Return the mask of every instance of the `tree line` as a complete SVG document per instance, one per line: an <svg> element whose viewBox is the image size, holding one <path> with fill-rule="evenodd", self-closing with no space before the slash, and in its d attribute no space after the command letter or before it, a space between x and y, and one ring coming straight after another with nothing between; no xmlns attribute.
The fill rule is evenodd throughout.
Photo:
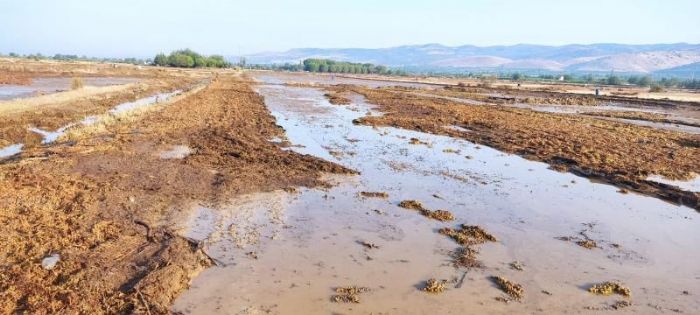
<svg viewBox="0 0 700 315"><path fill-rule="evenodd" d="M359 74L405 75L408 75L405 71L398 69L392 69L382 65L376 65L369 63L357 63L336 61L328 59L320 59L308 58L299 63L272 64L268 65L259 64L245 65L245 68L251 69L284 71L299 72L304 71L320 73L336 73Z"/></svg>
<svg viewBox="0 0 700 315"><path fill-rule="evenodd" d="M142 65L150 63L150 60L146 59L132 58L111 58L89 57L84 55L80 56L73 54L56 54L52 56L47 56L40 53L23 55L11 52L6 55L0 54L0 56L4 57L19 58L35 60L46 60L69 61L81 61L98 62L121 63L138 65Z"/></svg>
<svg viewBox="0 0 700 315"><path fill-rule="evenodd" d="M204 56L189 49L175 50L168 55L160 53L155 56L152 63L157 66L165 66L185 68L200 68L204 67L223 68L231 67L231 64L225 60L223 56L219 55Z"/></svg>
<svg viewBox="0 0 700 315"><path fill-rule="evenodd" d="M364 74L394 74L395 70L390 69L382 65L376 65L369 63L357 63L337 61L326 59L306 59L302 62L304 71L312 72L331 73L341 73Z"/></svg>
<svg viewBox="0 0 700 315"><path fill-rule="evenodd" d="M634 75L622 76L611 73L604 76L595 76L592 74L578 75L566 74L562 75L544 74L531 76L516 72L516 73L498 75L497 78L502 79L509 79L515 81L523 81L528 80L535 81L539 80L552 81L560 81L570 83L589 84L612 85L632 85L642 87L648 87L657 91L662 88L675 88L700 89L700 80L696 79L691 79L681 80L677 78L665 78L667 77L658 78L648 75Z"/></svg>

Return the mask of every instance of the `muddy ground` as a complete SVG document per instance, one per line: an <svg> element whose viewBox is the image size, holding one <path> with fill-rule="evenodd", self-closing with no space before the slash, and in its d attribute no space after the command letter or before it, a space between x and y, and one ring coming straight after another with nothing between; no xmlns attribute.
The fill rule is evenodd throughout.
<svg viewBox="0 0 700 315"><path fill-rule="evenodd" d="M623 313L690 312L699 306L696 300L698 269L691 263L700 256L696 248L698 211L645 195L618 192L620 188L570 173L552 170L548 164L527 159L455 136L433 134L406 128L352 124L357 119L379 118L392 113L360 94L350 91L334 93L323 86L349 82L322 76L260 73L254 75L261 83L255 88L286 132L291 150L333 161L359 171L358 177L333 176L334 187L246 195L220 207L197 206L177 231L202 242L208 253L222 264L206 269L174 303L172 309L186 314L328 314L461 314L466 310L488 314L519 313L586 313L618 310ZM631 295L598 296L589 289L605 282L618 283L630 289ZM447 220L433 220L432 213L451 214ZM371 86L392 86L392 82L370 81ZM348 288L362 288L355 294L346 294Z"/></svg>
<svg viewBox="0 0 700 315"><path fill-rule="evenodd" d="M698 193L685 191L676 187L646 180L649 176L660 175L670 179L692 179L700 169L700 135L669 131L592 118L588 116L541 112L504 106L469 105L453 100L416 94L416 88L370 88L347 85L339 85L327 88L333 93L342 95L352 92L363 95L370 103L379 105L384 116L359 118L356 123L377 126L389 126L457 137L550 164L553 168L571 172L617 185L621 188L651 195L700 210L700 197ZM637 119L659 117L636 115ZM489 100L485 95L475 94L483 100ZM429 95L435 91L425 90ZM466 97L474 98L470 92ZM568 104L569 98L562 103Z"/></svg>
<svg viewBox="0 0 700 315"><path fill-rule="evenodd" d="M25 145L18 154L0 159L0 236L0 306L3 313L193 313L197 314L320 313L452 313L472 308L486 313L607 311L625 308L631 312L688 311L696 308L698 270L691 265L700 255L696 247L698 192L649 179L658 175L670 180L690 179L700 170L699 134L638 125L616 119L694 126L696 103L626 99L599 99L559 92L480 87L447 87L409 83L288 74L197 71L86 64L0 63L0 78L13 84L29 84L35 78L89 76L132 77L138 82L0 102L0 148L17 142ZM158 93L179 91L170 99L117 115L108 113L115 106ZM594 285L608 281L628 286L632 296L601 298L587 291ZM93 115L99 124L77 124L50 144L28 127L54 130ZM551 112L539 110L552 105L578 109L574 112Z"/></svg>
<svg viewBox="0 0 700 315"><path fill-rule="evenodd" d="M284 136L258 95L235 74L227 73L211 78L211 83L203 89L187 94L171 104L161 104L157 110L136 114L124 123L112 124L99 133L74 131L70 141L59 141L53 145L29 147L19 155L3 161L0 165L0 222L7 227L0 232L3 241L0 247L2 260L0 309L5 313L25 312L34 313L120 313L125 312L166 313L171 301L182 291L197 272L213 263L194 242L172 233L165 223L190 201L199 200L214 204L233 195L256 191L266 191L294 186L315 186L325 184L319 180L320 173L352 173L348 169L319 159L284 150L268 139ZM93 113L132 96L128 93L100 100L83 100L58 106L47 117L20 116L37 118L36 124L52 126L87 113ZM159 154L175 145L191 147L191 154L180 159L162 159ZM42 267L42 259L53 254L61 255L56 268L48 270ZM175 77L172 84L185 85L192 82ZM11 141L18 140L8 133Z"/></svg>

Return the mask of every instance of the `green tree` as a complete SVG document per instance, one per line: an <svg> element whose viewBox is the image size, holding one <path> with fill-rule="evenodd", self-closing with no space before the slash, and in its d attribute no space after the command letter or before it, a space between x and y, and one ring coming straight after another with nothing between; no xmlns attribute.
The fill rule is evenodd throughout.
<svg viewBox="0 0 700 315"><path fill-rule="evenodd" d="M646 76L639 78L636 84L639 86L644 86L644 87L652 85L653 81L651 77L649 76Z"/></svg>
<svg viewBox="0 0 700 315"><path fill-rule="evenodd" d="M194 63L194 67L199 68L203 67L207 67L209 65L208 62L207 58L206 58L202 56L198 55L193 57Z"/></svg>
<svg viewBox="0 0 700 315"><path fill-rule="evenodd" d="M617 76L613 75L609 75L606 79L606 84L611 85L618 85L622 84L622 83L621 79Z"/></svg>
<svg viewBox="0 0 700 315"><path fill-rule="evenodd" d="M177 53L173 53L168 57L169 63L169 65L175 67L179 67L190 68L194 66L194 59L190 56L185 54Z"/></svg>
<svg viewBox="0 0 700 315"><path fill-rule="evenodd" d="M157 66L167 66L168 64L168 58L165 54L161 53L159 54L157 54L154 59L153 64Z"/></svg>

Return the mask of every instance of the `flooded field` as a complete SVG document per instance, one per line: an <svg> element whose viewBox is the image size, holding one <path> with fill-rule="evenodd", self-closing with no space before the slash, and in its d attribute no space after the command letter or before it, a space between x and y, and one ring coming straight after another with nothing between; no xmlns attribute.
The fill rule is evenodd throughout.
<svg viewBox="0 0 700 315"><path fill-rule="evenodd" d="M462 314L467 310L476 313L692 313L700 307L700 249L697 111L686 103L642 106L637 103L599 103L584 96L546 97L538 92L481 88L476 92L435 85L323 75L225 70L164 71L160 69L94 69L84 64L82 71L104 74L101 83L118 84L113 79L129 73L140 79L130 84L67 91L6 101L0 113L0 223L8 227L0 231L0 272L0 310L5 313L92 313L96 308L105 313L260 314ZM68 82L54 81L51 89Z"/></svg>
<svg viewBox="0 0 700 315"><path fill-rule="evenodd" d="M618 309L622 313L693 313L700 305L700 267L695 263L700 257L697 245L700 238L698 211L634 193L621 193L618 188L566 173L551 170L547 164L532 161L460 139L388 127L375 127L352 124L355 118L381 114L360 95L350 95L351 105L330 105L321 89L278 85L288 79L257 76L263 83L256 88L285 132L291 150L329 160L358 171L360 175L327 177L334 185L329 188L252 194L232 199L224 206L212 207L200 202L174 224L181 235L200 241L217 266L205 270L175 302L171 310L188 314L282 314L302 312L309 314L461 314L467 309L479 313L575 313ZM479 226L498 239L475 247L481 268L456 267L453 260L460 245L438 231L443 228L456 228L461 224ZM454 214L454 220L445 223L398 206L404 200L416 200L429 209L444 209ZM592 285L609 281L620 282L631 289L631 296L598 296L587 291ZM523 296L517 300L500 290L493 277L504 277L522 286ZM343 303L335 288L362 287L351 299L359 303ZM446 280L442 294L422 291L429 279Z"/></svg>
<svg viewBox="0 0 700 315"><path fill-rule="evenodd" d="M70 90L72 78L64 77L56 78L35 78L30 85L12 85L0 84L0 100L7 100L41 95ZM127 84L139 81L135 78L119 77L87 77L82 79L84 85L100 87L103 86Z"/></svg>

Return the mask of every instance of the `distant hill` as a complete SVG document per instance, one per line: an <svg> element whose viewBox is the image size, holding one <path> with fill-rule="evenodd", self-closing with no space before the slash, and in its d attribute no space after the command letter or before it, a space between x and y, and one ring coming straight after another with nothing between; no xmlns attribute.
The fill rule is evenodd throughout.
<svg viewBox="0 0 700 315"><path fill-rule="evenodd" d="M695 63L689 64L672 68L656 71L654 74L658 76L672 76L676 77L689 78L700 79L700 61Z"/></svg>
<svg viewBox="0 0 700 315"><path fill-rule="evenodd" d="M429 70L454 69L493 69L506 71L529 70L563 71L570 72L607 72L652 73L700 62L700 44L675 43L671 44L633 45L619 44L602 44L551 46L522 44L509 46L491 46L483 47L468 45L453 47L437 44L415 45L376 49L346 48L329 49L309 48L294 49L284 52L261 53L245 56L249 63L269 64L276 63L296 63L307 58L327 58L341 61L362 62L387 65L393 67L404 67L419 68Z"/></svg>

